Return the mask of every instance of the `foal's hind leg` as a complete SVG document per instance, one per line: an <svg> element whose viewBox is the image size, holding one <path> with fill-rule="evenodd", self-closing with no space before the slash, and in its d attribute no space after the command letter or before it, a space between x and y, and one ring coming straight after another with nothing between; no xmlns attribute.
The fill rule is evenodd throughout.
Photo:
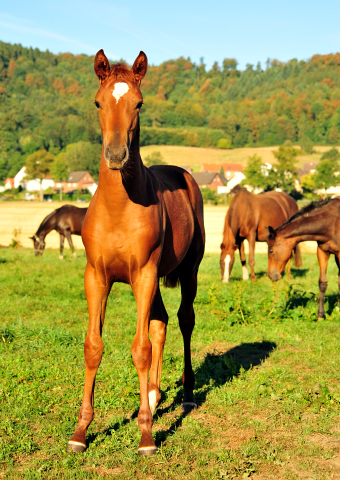
<svg viewBox="0 0 340 480"><path fill-rule="evenodd" d="M85 363L86 367L85 380L83 399L79 414L77 427L67 446L67 451L82 452L86 449L86 431L94 416L94 408L93 410L94 396L95 378L97 370L101 362L104 345L101 337L104 321L107 298L112 285L104 285L98 278L96 272L91 265L87 264L85 272L85 289L87 298L89 314L89 322L87 335L84 343Z"/></svg>
<svg viewBox="0 0 340 480"><path fill-rule="evenodd" d="M183 411L187 413L197 406L195 400L193 391L195 380L195 376L192 368L191 357L191 338L195 323L195 315L193 305L197 290L197 271L189 271L183 268L180 275L181 291L182 298L180 307L178 311L179 326L183 337L184 345L184 370L182 378L184 388Z"/></svg>
<svg viewBox="0 0 340 480"><path fill-rule="evenodd" d="M168 316L164 306L160 292L159 285L158 287L153 304L150 316L149 331L151 337L152 349L152 361L150 371L150 375L148 391L149 404L152 416L155 410L155 409L161 398L160 388L162 368L164 345L166 337L166 332L168 320Z"/></svg>
<svg viewBox="0 0 340 480"><path fill-rule="evenodd" d="M324 298L327 287L327 279L326 274L328 261L330 254L329 252L325 252L318 247L317 251L317 255L319 263L320 268L319 287L319 296L320 294L319 300L318 317L318 321L321 321L325 313L324 308Z"/></svg>

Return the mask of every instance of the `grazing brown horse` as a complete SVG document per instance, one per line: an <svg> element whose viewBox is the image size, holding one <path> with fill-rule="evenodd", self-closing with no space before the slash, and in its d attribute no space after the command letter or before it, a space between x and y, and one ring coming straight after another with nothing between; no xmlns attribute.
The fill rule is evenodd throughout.
<svg viewBox="0 0 340 480"><path fill-rule="evenodd" d="M307 241L317 241L317 255L320 268L319 287L320 295L318 313L318 320L321 320L324 315L324 298L327 287L327 279L326 274L328 261L330 254L334 254L336 263L339 269L338 278L339 290L340 288L340 230L339 226L340 210L340 198L330 199L329 198L318 202L313 202L302 209L294 215L282 225L275 229L269 226L268 245L268 275L271 280L276 281L280 279L286 263L290 257L292 251L300 242Z"/></svg>
<svg viewBox="0 0 340 480"><path fill-rule="evenodd" d="M254 271L255 259L255 241L262 242L267 241L268 232L265 228L269 225L279 226L299 209L295 200L284 192L268 192L256 195L243 189L234 196L226 215L221 250L220 263L222 282L228 282L235 258L234 252L239 248L243 274L243 280L249 280L248 271L246 265L246 259L244 247L244 240L247 239L249 246L249 263L251 271L251 278L254 282L256 279ZM302 266L299 247L295 247L295 266Z"/></svg>
<svg viewBox="0 0 340 480"><path fill-rule="evenodd" d="M60 253L59 258L63 260L63 253L65 237L66 237L72 252L74 258L76 258L76 254L74 248L71 236L72 234L81 235L81 230L87 210L87 208L80 208L70 205L65 205L50 213L47 217L45 217L35 234L29 238L33 240L35 256L42 255L46 244L45 239L46 235L55 229L60 235Z"/></svg>
<svg viewBox="0 0 340 480"><path fill-rule="evenodd" d="M194 374L191 362L191 337L195 321L193 304L197 288L197 273L204 251L203 203L199 188L191 175L181 168L172 166L155 166L147 168L143 165L139 150L139 111L143 103L140 84L147 71L147 56L141 51L131 69L122 63L110 66L102 49L95 56L94 66L100 85L94 102L98 109L103 141L98 188L90 204L82 230L82 237L86 252L85 288L89 312L89 326L84 346L86 370L83 400L76 429L68 444L68 450L81 453L86 447L86 431L94 416L93 408L95 377L101 361L104 346L102 336L107 298L114 281L130 284L137 303L137 323L136 334L131 347L133 361L138 373L140 388L140 408L137 421L142 435L138 451L139 455L152 455L157 451L152 435L153 413L161 397L160 390L163 350L165 341L168 318L160 293L159 280L162 276L166 286L173 287L180 283L182 299L178 314L179 323L184 342L184 371L182 379L184 386L183 410L187 411L195 406L194 389Z"/></svg>

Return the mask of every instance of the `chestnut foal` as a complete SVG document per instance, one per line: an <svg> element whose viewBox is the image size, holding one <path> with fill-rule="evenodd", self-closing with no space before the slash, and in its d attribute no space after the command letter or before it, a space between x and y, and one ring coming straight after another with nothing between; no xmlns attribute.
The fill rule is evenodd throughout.
<svg viewBox="0 0 340 480"><path fill-rule="evenodd" d="M181 168L170 166L155 166L147 168L143 165L139 150L139 111L143 103L140 84L147 71L147 56L141 51L131 69L121 63L110 66L104 53L101 49L95 57L94 70L99 79L100 87L94 102L98 109L103 141L98 188L89 206L82 230L82 238L86 249L87 261L84 280L89 312L89 327L84 345L86 369L84 394L76 429L68 444L68 451L81 452L86 449L86 431L94 416L94 389L96 372L100 364L104 347L102 335L107 298L114 282L123 282L131 285L137 304L137 323L136 334L131 347L133 361L138 373L140 388L140 406L138 421L142 436L138 450L139 455L152 455L157 451L152 435L153 414L161 397L160 390L163 350L165 341L168 316L161 297L159 279L163 277L166 286L173 287L180 283L182 300L177 314L184 342L184 369L183 378L184 389L183 410L190 411L195 405L194 388L194 374L192 369L190 343L195 321L193 305L197 288L197 272L203 256L205 239L203 219L203 204L199 188L191 175Z"/></svg>

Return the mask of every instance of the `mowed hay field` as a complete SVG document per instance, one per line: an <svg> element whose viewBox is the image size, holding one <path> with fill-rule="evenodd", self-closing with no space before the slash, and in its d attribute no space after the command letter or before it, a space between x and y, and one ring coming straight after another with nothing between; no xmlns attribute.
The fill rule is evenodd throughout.
<svg viewBox="0 0 340 480"><path fill-rule="evenodd" d="M10 245L13 238L15 229L19 232L16 238L23 247L33 247L33 241L28 238L35 233L42 220L50 213L61 206L66 203L52 202L0 202L0 245L6 246ZM222 236L225 216L227 211L227 206L204 205L204 215L206 234L206 252L213 253L219 253L222 240ZM53 230L46 238L46 248L59 248L59 234ZM72 237L76 250L82 250L84 247L80 236L73 235ZM316 251L316 242L307 242L302 245L302 251ZM256 252L267 254L267 244L263 243L257 243ZM68 245L65 239L65 247L64 254L68 255ZM84 207L89 205L82 202L82 204L74 203L74 205ZM246 241L246 252L248 252L248 246Z"/></svg>
<svg viewBox="0 0 340 480"><path fill-rule="evenodd" d="M237 479L272 480L311 479L320 480L339 479L340 465L340 324L337 285L337 269L334 261L329 262L329 285L326 296L326 319L316 323L318 292L318 267L316 255L304 254L304 268L292 270L292 279L271 283L266 276L266 255L256 255L257 282L242 282L242 269L236 261L230 284L220 284L218 254L205 254L199 273L197 298L195 302L196 324L192 341L193 366L196 377L195 393L198 409L185 417L181 411L182 390L183 344L176 315L180 300L180 289L161 289L169 320L162 375L162 400L154 416L153 432L158 451L154 457L142 458L137 455L140 434L137 422L139 403L139 382L129 351L136 331L136 304L129 285L114 284L108 303L103 336L105 346L103 359L97 375L95 399L95 417L87 434L88 450L83 454L66 454L66 445L75 428L83 391L84 373L83 344L87 329L88 315L83 283L85 255L81 250L76 261L69 255L61 262L53 249L48 249L42 257L33 257L31 249L0 248L0 314L0 478L13 480L58 479L188 480Z"/></svg>
<svg viewBox="0 0 340 480"><path fill-rule="evenodd" d="M143 160L148 155L155 151L160 152L164 160L169 164L181 166L190 166L198 171L203 163L239 163L246 167L248 158L255 154L261 156L264 162L276 163L276 159L272 152L279 148L278 146L268 147L244 148L232 149L228 150L213 148L205 148L178 146L165 146L152 145L141 147L141 155ZM297 160L299 167L308 162L318 162L324 152L333 147L321 146L314 146L315 153L297 156ZM334 147L339 149L340 151L340 147Z"/></svg>

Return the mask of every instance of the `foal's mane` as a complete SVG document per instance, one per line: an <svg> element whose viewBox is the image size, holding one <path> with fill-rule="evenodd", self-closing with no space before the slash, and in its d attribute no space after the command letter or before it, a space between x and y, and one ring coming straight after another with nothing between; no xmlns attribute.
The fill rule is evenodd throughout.
<svg viewBox="0 0 340 480"><path fill-rule="evenodd" d="M309 212L313 211L318 208L320 208L328 204L334 200L336 200L330 197L327 198L319 201L312 201L311 203L299 210L294 214L280 226L276 228L276 232L280 230L285 226L293 222L295 219L300 217Z"/></svg>
<svg viewBox="0 0 340 480"><path fill-rule="evenodd" d="M131 82L135 82L135 78L130 68L124 62L121 62L117 63L111 64L109 77L116 77L116 81L119 78L125 78L131 81Z"/></svg>

